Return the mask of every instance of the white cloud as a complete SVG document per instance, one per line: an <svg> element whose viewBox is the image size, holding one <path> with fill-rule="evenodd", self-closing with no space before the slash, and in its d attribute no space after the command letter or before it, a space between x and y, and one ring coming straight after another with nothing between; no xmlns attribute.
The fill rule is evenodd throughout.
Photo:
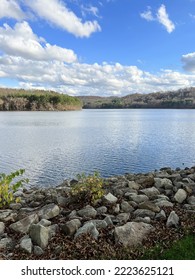
<svg viewBox="0 0 195 280"><path fill-rule="evenodd" d="M169 19L169 15L167 14L165 5L161 5L157 13L157 18L159 22L160 23L165 27L168 33L171 33L175 28L175 26L173 22Z"/></svg>
<svg viewBox="0 0 195 280"><path fill-rule="evenodd" d="M98 23L97 21L90 21L82 22L82 19L78 18L75 14L75 13L68 9L62 1L58 0L25 0L25 4L31 8L33 10L35 14L44 19L50 23L67 31L73 34L78 37L88 37L93 33L101 30L101 28Z"/></svg>
<svg viewBox="0 0 195 280"><path fill-rule="evenodd" d="M152 7L148 6L146 11L145 11L142 13L140 13L140 16L144 19L148 21L154 21L155 19L153 15L152 14L151 8Z"/></svg>
<svg viewBox="0 0 195 280"><path fill-rule="evenodd" d="M34 34L31 28L28 23L24 21L25 22L17 23L16 24L13 29L7 24L4 24L3 27L0 27L0 50L9 55L14 56L19 56L27 59L38 60L56 60L63 61L69 63L75 62L77 59L76 54L71 50L59 47L55 45L51 45L48 43L44 42L43 38L39 38L36 34Z"/></svg>
<svg viewBox="0 0 195 280"><path fill-rule="evenodd" d="M169 16L166 10L166 9L165 5L161 5L156 14L156 16L152 14L151 7L147 7L147 10L142 13L140 13L140 16L144 19L148 21L156 21L163 25L166 29L168 33L170 33L174 31L175 27L174 23L169 19Z"/></svg>
<svg viewBox="0 0 195 280"><path fill-rule="evenodd" d="M185 66L183 66L185 70L192 72L195 72L195 52L191 53L189 53L182 56L182 61L184 65Z"/></svg>
<svg viewBox="0 0 195 280"><path fill-rule="evenodd" d="M0 18L5 18L3 17L9 18L13 18L17 20L21 20L25 19L25 15L23 11L21 9L17 2L18 1L12 0L0 0Z"/></svg>
<svg viewBox="0 0 195 280"><path fill-rule="evenodd" d="M118 63L114 64L105 63L101 64L96 63L92 64L85 64L79 63L65 64L60 61L43 61L29 60L19 57L10 56L6 56L0 57L0 73L2 73L4 77L11 79L16 79L22 87L39 88L47 88L73 95L97 95L101 96L124 95L137 92L144 93L167 90L174 90L185 87L195 86L195 74L189 75L170 70L161 70L159 73L155 74L143 71L136 66L124 66Z"/></svg>

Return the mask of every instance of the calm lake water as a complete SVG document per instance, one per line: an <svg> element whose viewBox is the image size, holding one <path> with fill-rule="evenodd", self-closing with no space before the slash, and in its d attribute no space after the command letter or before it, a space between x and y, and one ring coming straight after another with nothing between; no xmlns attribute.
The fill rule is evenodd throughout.
<svg viewBox="0 0 195 280"><path fill-rule="evenodd" d="M65 178L73 178L77 174L82 172L91 173L97 169L103 177L105 177L117 174L147 172L167 166L174 168L179 167L183 167L195 165L195 110L159 110L139 109L127 110L89 110L65 112L0 112L0 172L8 173L23 167L26 171L25 175L30 179L31 185L46 186L52 186L60 184Z"/></svg>

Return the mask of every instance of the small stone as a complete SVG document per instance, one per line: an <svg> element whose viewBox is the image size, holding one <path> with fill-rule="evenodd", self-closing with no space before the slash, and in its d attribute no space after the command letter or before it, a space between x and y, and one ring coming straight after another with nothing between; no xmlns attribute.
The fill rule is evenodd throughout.
<svg viewBox="0 0 195 280"><path fill-rule="evenodd" d="M166 215L164 210L161 210L160 212L156 214L155 219L158 220L166 220Z"/></svg>
<svg viewBox="0 0 195 280"><path fill-rule="evenodd" d="M187 202L191 205L195 205L195 196L190 196L187 200Z"/></svg>
<svg viewBox="0 0 195 280"><path fill-rule="evenodd" d="M106 216L104 220L107 224L107 226L109 226L113 225L113 222L110 216L107 216L107 218Z"/></svg>
<svg viewBox="0 0 195 280"><path fill-rule="evenodd" d="M167 220L166 226L169 227L178 227L179 222L179 218L177 214L176 215L175 211L172 211L169 216Z"/></svg>
<svg viewBox="0 0 195 280"><path fill-rule="evenodd" d="M31 239L27 237L26 237L22 239L20 243L20 249L25 251L26 252L30 254L32 253L32 247L33 247Z"/></svg>
<svg viewBox="0 0 195 280"><path fill-rule="evenodd" d="M174 197L175 200L179 203L183 203L183 201L187 198L187 194L185 190L181 189L179 189L176 193Z"/></svg>
<svg viewBox="0 0 195 280"><path fill-rule="evenodd" d="M120 224L122 224L126 223L129 219L130 217L130 213L121 213L117 215L116 218L116 222Z"/></svg>
<svg viewBox="0 0 195 280"><path fill-rule="evenodd" d="M137 206L141 209L147 209L152 211L156 213L158 213L160 211L160 207L156 205L150 201L146 201L141 203Z"/></svg>
<svg viewBox="0 0 195 280"><path fill-rule="evenodd" d="M145 195L143 195L139 194L141 195L132 194L129 198L129 199L135 201L133 202L139 203L149 200L149 198Z"/></svg>
<svg viewBox="0 0 195 280"><path fill-rule="evenodd" d="M36 256L40 256L44 254L44 252L42 248L38 246L35 245L34 248L34 253Z"/></svg>
<svg viewBox="0 0 195 280"><path fill-rule="evenodd" d="M108 211L107 207L103 206L102 206L100 207L99 207L96 209L97 213L97 215L101 215L107 213L107 209Z"/></svg>
<svg viewBox="0 0 195 280"><path fill-rule="evenodd" d="M99 233L95 226L92 222L88 222L85 224L80 228L78 230L75 235L75 238L78 238L80 235L90 233L88 234L92 235L93 238L97 239L99 234Z"/></svg>
<svg viewBox="0 0 195 280"><path fill-rule="evenodd" d="M50 221L46 219L41 219L41 221L37 224L43 225L41 226L47 227L51 225L51 221Z"/></svg>
<svg viewBox="0 0 195 280"><path fill-rule="evenodd" d="M164 207L173 207L173 203L169 202L171 201L163 200L159 200L161 201L155 202L155 205L161 207L159 208Z"/></svg>
<svg viewBox="0 0 195 280"><path fill-rule="evenodd" d="M5 228L5 224L2 222L0 222L0 237L4 232Z"/></svg>
<svg viewBox="0 0 195 280"><path fill-rule="evenodd" d="M77 212L79 216L87 218L95 218L97 214L97 212L92 206L88 205L86 207L82 209Z"/></svg>
<svg viewBox="0 0 195 280"><path fill-rule="evenodd" d="M154 218L155 214L156 213L152 211L147 209L138 209L136 210L135 210L133 214L134 214L135 217L147 217L145 216L152 218Z"/></svg>
<svg viewBox="0 0 195 280"><path fill-rule="evenodd" d="M13 242L14 241L10 238L8 237L6 238L2 238L0 241L0 251L2 249L6 249L8 247L12 246Z"/></svg>
<svg viewBox="0 0 195 280"><path fill-rule="evenodd" d="M121 211L125 212L126 213L131 212L135 209L126 201L123 201L121 204Z"/></svg>
<svg viewBox="0 0 195 280"><path fill-rule="evenodd" d="M79 227L80 229L81 223L79 219L74 219L72 220L67 222L66 224L62 225L62 230L66 235L70 235L71 236L75 234L78 229Z"/></svg>
<svg viewBox="0 0 195 280"><path fill-rule="evenodd" d="M119 199L110 193L108 193L108 194L103 196L102 200L104 204L113 204L117 202L118 200Z"/></svg>
<svg viewBox="0 0 195 280"><path fill-rule="evenodd" d="M139 184L138 184L134 181L129 181L128 184L128 186L130 189L139 190L140 186Z"/></svg>

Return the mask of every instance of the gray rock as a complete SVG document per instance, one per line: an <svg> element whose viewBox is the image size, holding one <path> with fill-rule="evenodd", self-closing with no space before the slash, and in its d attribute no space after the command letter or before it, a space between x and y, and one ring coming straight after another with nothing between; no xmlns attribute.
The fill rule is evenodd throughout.
<svg viewBox="0 0 195 280"><path fill-rule="evenodd" d="M116 222L120 224L122 224L126 223L129 219L130 217L130 213L121 213L117 215L116 218Z"/></svg>
<svg viewBox="0 0 195 280"><path fill-rule="evenodd" d="M179 203L183 203L183 201L187 198L187 194L185 190L181 189L179 189L174 196L174 199Z"/></svg>
<svg viewBox="0 0 195 280"><path fill-rule="evenodd" d="M29 216L27 216L27 217L23 219L18 221L18 222L11 224L9 227L13 230L20 233L26 233L24 234L28 233L29 229L32 224L38 223L39 219L37 214L33 214Z"/></svg>
<svg viewBox="0 0 195 280"><path fill-rule="evenodd" d="M11 238L7 237L8 238L2 238L0 241L0 250L5 249L8 247L12 247L13 243L13 240Z"/></svg>
<svg viewBox="0 0 195 280"><path fill-rule="evenodd" d="M79 218L77 216L77 212L78 211L75 210L71 211L71 212L68 216L69 220L75 219Z"/></svg>
<svg viewBox="0 0 195 280"><path fill-rule="evenodd" d="M9 206L10 209L14 210L18 210L22 207L21 203L11 203Z"/></svg>
<svg viewBox="0 0 195 280"><path fill-rule="evenodd" d="M195 196L190 196L189 198L188 196L187 202L191 205L195 205Z"/></svg>
<svg viewBox="0 0 195 280"><path fill-rule="evenodd" d="M159 189L160 188L164 188L168 189L166 188L171 188L173 187L172 182L170 179L164 178L154 178L155 183L155 187Z"/></svg>
<svg viewBox="0 0 195 280"><path fill-rule="evenodd" d="M119 243L126 247L126 246L131 247L135 247L141 244L144 239L150 233L153 228L152 226L146 223L138 222L129 222L122 226L116 227L115 226L114 234L115 242L118 243Z"/></svg>
<svg viewBox="0 0 195 280"><path fill-rule="evenodd" d="M156 205L150 201L146 201L141 203L137 206L141 209L145 209L150 210L156 213L158 213L160 211L160 207Z"/></svg>
<svg viewBox="0 0 195 280"><path fill-rule="evenodd" d="M117 205L113 205L112 212L114 214L118 214L120 211L120 204L115 204Z"/></svg>
<svg viewBox="0 0 195 280"><path fill-rule="evenodd" d="M71 236L75 234L78 229L79 227L80 229L81 223L79 219L74 219L72 220L67 222L66 224L62 225L62 230L66 235L70 235Z"/></svg>
<svg viewBox="0 0 195 280"><path fill-rule="evenodd" d="M137 217L132 221L137 222L141 222L149 224L151 223L151 218L149 217Z"/></svg>
<svg viewBox="0 0 195 280"><path fill-rule="evenodd" d="M38 224L43 225L41 226L47 227L51 225L51 221L50 221L46 219L41 219L41 222L40 220Z"/></svg>
<svg viewBox="0 0 195 280"><path fill-rule="evenodd" d="M139 203L149 200L149 198L145 195L143 195L139 194L141 195L132 194L129 198L129 199L135 201L133 202Z"/></svg>
<svg viewBox="0 0 195 280"><path fill-rule="evenodd" d="M107 213L107 209L108 211L107 207L103 206L102 206L100 207L99 207L96 209L97 213L97 215L101 215Z"/></svg>
<svg viewBox="0 0 195 280"><path fill-rule="evenodd" d="M139 190L140 186L139 184L138 184L134 181L129 181L128 184L128 186L130 189Z"/></svg>
<svg viewBox="0 0 195 280"><path fill-rule="evenodd" d="M67 205L71 202L70 201L69 197L59 196L57 198L57 202L60 207L64 207L69 206Z"/></svg>
<svg viewBox="0 0 195 280"><path fill-rule="evenodd" d="M156 214L155 219L158 220L166 220L166 215L164 210L161 210L160 212Z"/></svg>
<svg viewBox="0 0 195 280"><path fill-rule="evenodd" d="M60 227L56 224L53 224L49 226L48 229L49 239L54 236L55 236L57 231L59 228Z"/></svg>
<svg viewBox="0 0 195 280"><path fill-rule="evenodd" d="M166 226L169 227L178 227L179 223L179 218L177 214L176 215L175 211L172 211L169 216L167 220Z"/></svg>
<svg viewBox="0 0 195 280"><path fill-rule="evenodd" d="M34 243L43 249L47 247L49 239L49 232L48 228L45 227L39 224L32 224L29 231L29 234L33 242Z"/></svg>
<svg viewBox="0 0 195 280"><path fill-rule="evenodd" d="M92 222L87 222L87 223L83 225L83 226L79 228L75 235L75 238L78 238L80 235L85 234L90 234L94 239L98 239L99 233L95 226Z"/></svg>
<svg viewBox="0 0 195 280"><path fill-rule="evenodd" d="M50 204L48 204L43 207L38 213L39 217L42 219L51 219L59 215L60 211L59 207L56 204L52 203Z"/></svg>
<svg viewBox="0 0 195 280"><path fill-rule="evenodd" d="M133 212L133 213L135 217L147 217L154 218L155 214L156 213L152 211L147 209L138 209Z"/></svg>
<svg viewBox="0 0 195 280"><path fill-rule="evenodd" d="M149 199L153 199L154 198L161 193L159 191L157 188L153 187L149 188L147 188L140 190L140 193L142 193L146 195Z"/></svg>
<svg viewBox="0 0 195 280"><path fill-rule="evenodd" d="M0 236L4 233L5 229L5 224L2 222L0 222Z"/></svg>
<svg viewBox="0 0 195 280"><path fill-rule="evenodd" d="M89 221L92 222L95 226L97 229L102 229L107 227L107 222L104 220L93 220Z"/></svg>
<svg viewBox="0 0 195 280"><path fill-rule="evenodd" d="M95 218L97 214L97 212L92 206L88 205L86 207L78 211L77 212L79 216L87 218Z"/></svg>
<svg viewBox="0 0 195 280"><path fill-rule="evenodd" d="M34 248L34 253L36 256L40 256L44 254L44 252L42 248L38 246L35 245Z"/></svg>
<svg viewBox="0 0 195 280"><path fill-rule="evenodd" d="M113 224L113 222L110 216L107 216L107 218L106 216L104 220L107 224L107 226L112 226Z"/></svg>
<svg viewBox="0 0 195 280"><path fill-rule="evenodd" d="M15 222L17 218L17 214L11 210L9 209L5 210L0 210L0 221L5 222Z"/></svg>
<svg viewBox="0 0 195 280"><path fill-rule="evenodd" d="M118 200L119 199L110 193L108 193L108 194L103 196L102 201L103 203L107 205L108 204L113 204L117 202Z"/></svg>
<svg viewBox="0 0 195 280"><path fill-rule="evenodd" d="M159 208L164 207L173 207L173 203L169 202L171 201L163 200L159 200L161 201L155 202L155 205L161 207Z"/></svg>
<svg viewBox="0 0 195 280"><path fill-rule="evenodd" d="M126 201L123 201L121 204L121 211L125 212L126 213L131 212L135 209Z"/></svg>
<svg viewBox="0 0 195 280"><path fill-rule="evenodd" d="M32 243L31 238L27 237L24 238L23 237L20 243L20 249L30 254L32 253L33 244Z"/></svg>

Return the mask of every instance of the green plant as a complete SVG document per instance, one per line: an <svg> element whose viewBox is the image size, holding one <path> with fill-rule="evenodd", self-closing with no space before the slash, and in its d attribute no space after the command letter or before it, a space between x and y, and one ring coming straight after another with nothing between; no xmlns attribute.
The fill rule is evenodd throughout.
<svg viewBox="0 0 195 280"><path fill-rule="evenodd" d="M73 186L71 191L71 195L75 197L75 196L81 198L79 199L84 199L89 201L90 202L94 203L99 199L101 199L104 194L103 185L103 180L100 176L98 172L95 172L91 175L86 175L85 173L79 174L77 175L78 183L77 183Z"/></svg>
<svg viewBox="0 0 195 280"><path fill-rule="evenodd" d="M10 203L14 202L18 203L20 200L20 198L19 197L15 198L14 195L14 191L15 193L17 189L23 185L23 183L28 183L29 180L27 179L22 179L18 181L14 182L16 177L23 175L23 174L25 171L24 169L20 169L20 170L10 173L12 174L7 175L3 173L4 174L0 174L0 209L3 208L7 207L11 204Z"/></svg>

